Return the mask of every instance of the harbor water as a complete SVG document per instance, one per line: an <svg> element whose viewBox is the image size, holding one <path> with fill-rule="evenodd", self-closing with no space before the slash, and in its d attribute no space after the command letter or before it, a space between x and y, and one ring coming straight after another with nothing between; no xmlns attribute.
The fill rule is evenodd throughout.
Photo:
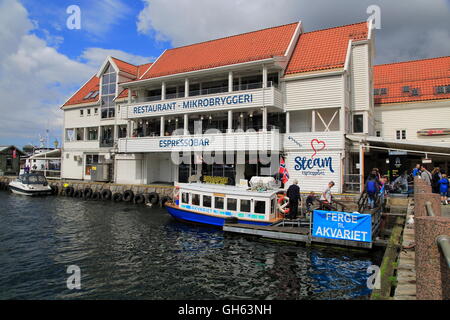
<svg viewBox="0 0 450 320"><path fill-rule="evenodd" d="M371 291L367 286L367 269L370 265L379 263L378 254L330 248L320 248L261 240L238 235L226 234L220 230L207 227L189 225L175 221L163 209L123 203L100 202L62 197L42 197L34 198L15 195L3 190L0 194L0 299L367 299ZM67 284L68 277L67 268L72 265L78 266L81 271L81 289L68 289Z"/></svg>

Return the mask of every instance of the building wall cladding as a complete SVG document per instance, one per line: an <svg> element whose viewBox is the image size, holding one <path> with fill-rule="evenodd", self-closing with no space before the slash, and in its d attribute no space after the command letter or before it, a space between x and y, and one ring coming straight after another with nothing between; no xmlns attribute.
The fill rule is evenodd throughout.
<svg viewBox="0 0 450 320"><path fill-rule="evenodd" d="M441 128L450 128L450 100L444 101L434 101L411 103L404 103L380 105L376 106L375 111L375 130L380 131L382 137L386 139L396 139L396 130L406 130L406 137L408 141L415 141L437 143L450 143L450 135L436 136L418 136L417 131L422 129Z"/></svg>

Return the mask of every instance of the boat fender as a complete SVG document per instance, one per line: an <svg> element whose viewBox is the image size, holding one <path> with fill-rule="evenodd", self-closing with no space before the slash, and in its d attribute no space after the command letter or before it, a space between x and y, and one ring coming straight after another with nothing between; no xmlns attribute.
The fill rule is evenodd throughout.
<svg viewBox="0 0 450 320"><path fill-rule="evenodd" d="M124 202L132 202L134 198L134 194L132 190L128 190L124 191L124 192L122 197Z"/></svg>
<svg viewBox="0 0 450 320"><path fill-rule="evenodd" d="M123 200L123 197L121 193L114 193L112 196L112 201L115 202L119 202Z"/></svg>
<svg viewBox="0 0 450 320"><path fill-rule="evenodd" d="M59 190L58 186L54 185L51 186L53 196L54 195L58 195L59 191Z"/></svg>
<svg viewBox="0 0 450 320"><path fill-rule="evenodd" d="M5 190L5 183L4 182L0 182L0 190Z"/></svg>
<svg viewBox="0 0 450 320"><path fill-rule="evenodd" d="M74 198L82 198L83 196L83 191L81 190L76 190L73 195Z"/></svg>
<svg viewBox="0 0 450 320"><path fill-rule="evenodd" d="M111 200L112 194L111 190L107 189L103 189L101 192L101 199L104 200Z"/></svg>
<svg viewBox="0 0 450 320"><path fill-rule="evenodd" d="M137 204L141 204L145 203L145 196L142 194L136 194L133 200L134 203Z"/></svg>
<svg viewBox="0 0 450 320"><path fill-rule="evenodd" d="M161 207L164 207L166 202L173 200L170 198L172 197L167 196L163 196L162 198L161 196Z"/></svg>
<svg viewBox="0 0 450 320"><path fill-rule="evenodd" d="M223 220L225 220L225 223L230 224L237 224L238 222L238 218L236 217L227 217Z"/></svg>
<svg viewBox="0 0 450 320"><path fill-rule="evenodd" d="M159 202L159 198L160 198L158 193L154 192L150 192L152 193L149 193L148 197L148 201L151 205L155 205Z"/></svg>
<svg viewBox="0 0 450 320"><path fill-rule="evenodd" d="M66 187L64 190L64 195L69 197L73 197L74 193L74 188L69 186L70 187Z"/></svg>
<svg viewBox="0 0 450 320"><path fill-rule="evenodd" d="M92 195L91 199L97 201L101 199L101 195L100 192L93 192Z"/></svg>
<svg viewBox="0 0 450 320"><path fill-rule="evenodd" d="M84 189L84 199L91 199L93 194L93 190L90 188L88 187Z"/></svg>
<svg viewBox="0 0 450 320"><path fill-rule="evenodd" d="M290 210L288 207L289 203L289 198L286 196L282 195L280 196L279 197L277 203L278 211L284 214L288 214Z"/></svg>

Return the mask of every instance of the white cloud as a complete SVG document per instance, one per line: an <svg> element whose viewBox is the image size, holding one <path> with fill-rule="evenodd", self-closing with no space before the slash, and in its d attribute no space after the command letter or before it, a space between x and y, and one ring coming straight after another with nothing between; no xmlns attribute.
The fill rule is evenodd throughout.
<svg viewBox="0 0 450 320"><path fill-rule="evenodd" d="M81 11L81 28L94 36L103 38L113 27L121 22L131 13L131 9L121 0L98 0L94 1L85 2L86 4L80 7Z"/></svg>
<svg viewBox="0 0 450 320"><path fill-rule="evenodd" d="M403 1L381 0L350 0L346 1L324 0L317 0L313 2L306 0L219 0L215 1L205 0L190 1L186 0L143 0L145 6L138 16L137 29L140 33L148 34L159 40L170 40L174 46L178 46L272 26L302 20L306 31L365 21L368 17L366 10L368 6L375 4L381 7L381 30L377 30L377 62L381 63L409 59L449 55L450 37L450 0L415 0Z"/></svg>
<svg viewBox="0 0 450 320"><path fill-rule="evenodd" d="M137 65L148 63L153 61L156 59L153 57L146 57L135 55L125 52L121 50L114 49L92 48L88 48L83 51L81 58L86 60L88 64L94 67L98 68L105 60L108 55L112 56L130 63Z"/></svg>
<svg viewBox="0 0 450 320"><path fill-rule="evenodd" d="M0 0L0 7L0 54L0 94L2 98L0 104L0 143L7 143L13 141L24 141L36 140L39 133L43 133L47 127L51 130L52 136L60 138L60 130L62 122L62 113L58 108L74 90L94 73L95 69L90 66L71 59L64 55L59 53L44 40L29 32L33 29L33 25L28 18L26 9L16 0Z"/></svg>

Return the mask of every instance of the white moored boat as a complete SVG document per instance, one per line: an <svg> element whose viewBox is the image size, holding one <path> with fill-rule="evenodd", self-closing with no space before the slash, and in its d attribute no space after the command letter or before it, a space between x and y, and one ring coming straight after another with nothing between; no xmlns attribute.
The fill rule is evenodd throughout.
<svg viewBox="0 0 450 320"><path fill-rule="evenodd" d="M17 179L9 183L9 187L12 192L18 194L30 196L39 195L50 195L52 192L52 190L48 183L46 179L43 175L34 173L25 173L20 175Z"/></svg>

